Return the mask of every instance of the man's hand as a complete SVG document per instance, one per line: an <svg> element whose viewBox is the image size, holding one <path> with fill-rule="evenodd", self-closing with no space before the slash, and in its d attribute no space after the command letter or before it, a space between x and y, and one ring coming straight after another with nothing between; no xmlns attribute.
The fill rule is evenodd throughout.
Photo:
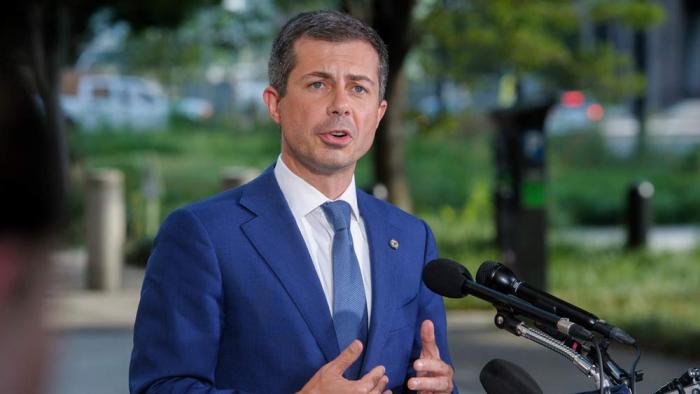
<svg viewBox="0 0 700 394"><path fill-rule="evenodd" d="M422 341L422 348L420 358L415 361L413 365L417 373L417 377L408 380L408 385L409 389L417 391L422 394L434 394L451 393L453 389L453 368L441 360L438 348L436 344L433 324L431 320L426 320L422 323L420 332Z"/></svg>
<svg viewBox="0 0 700 394"><path fill-rule="evenodd" d="M322 367L307 383L298 394L351 393L376 394L391 394L390 391L383 391L388 382L388 378L385 374L385 368L382 366L377 366L359 380L355 381L348 380L343 377L343 372L356 361L362 352L363 349L361 341L355 340L336 358Z"/></svg>

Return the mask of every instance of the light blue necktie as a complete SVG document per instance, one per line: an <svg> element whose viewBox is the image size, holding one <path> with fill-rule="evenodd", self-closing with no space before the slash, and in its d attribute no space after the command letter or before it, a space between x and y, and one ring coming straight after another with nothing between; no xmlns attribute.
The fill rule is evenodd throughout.
<svg viewBox="0 0 700 394"><path fill-rule="evenodd" d="M322 208L328 221L334 230L332 250L333 270L333 320L339 347L341 353L353 340L358 339L366 346L367 328L368 330L366 301L362 277L357 257L354 250L350 229L350 221L351 207L347 202L340 200L338 201L323 203ZM362 361L362 356L345 373L346 377L352 379L358 378Z"/></svg>

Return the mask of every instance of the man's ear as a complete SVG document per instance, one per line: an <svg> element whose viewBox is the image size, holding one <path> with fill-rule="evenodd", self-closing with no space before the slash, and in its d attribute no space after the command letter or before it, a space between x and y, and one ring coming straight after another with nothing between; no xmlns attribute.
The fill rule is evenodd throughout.
<svg viewBox="0 0 700 394"><path fill-rule="evenodd" d="M280 104L281 97L278 91L272 86L267 86L263 92L263 99L265 103L268 110L269 115L275 123L279 124L281 119L279 111L280 107L279 102Z"/></svg>
<svg viewBox="0 0 700 394"><path fill-rule="evenodd" d="M375 128L378 127L379 124L383 118L386 112L388 106L388 102L386 100L382 100L379 105L378 110L377 125L376 123Z"/></svg>

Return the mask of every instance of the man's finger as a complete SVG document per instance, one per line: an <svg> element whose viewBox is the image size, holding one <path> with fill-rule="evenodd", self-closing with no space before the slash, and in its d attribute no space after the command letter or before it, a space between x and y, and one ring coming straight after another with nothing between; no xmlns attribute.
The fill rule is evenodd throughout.
<svg viewBox="0 0 700 394"><path fill-rule="evenodd" d="M375 386L376 388L380 382L381 378L385 376L385 367L380 365L374 368L360 379L359 382L363 384L369 391L374 390Z"/></svg>
<svg viewBox="0 0 700 394"><path fill-rule="evenodd" d="M422 391L429 391L444 392L451 391L452 387L452 381L446 377L422 377L420 378L412 378L408 380L408 385L409 389L413 390Z"/></svg>
<svg viewBox="0 0 700 394"><path fill-rule="evenodd" d="M440 357L438 348L435 339L434 326L431 320L425 320L421 326L420 335L421 333L422 347L421 358L434 358L439 359Z"/></svg>
<svg viewBox="0 0 700 394"><path fill-rule="evenodd" d="M363 349L362 343L358 340L354 340L350 345L333 360L327 364L329 369L332 369L335 373L341 374L358 359Z"/></svg>
<svg viewBox="0 0 700 394"><path fill-rule="evenodd" d="M372 394L382 394L389 380L387 376L383 375L378 381L376 386L369 392Z"/></svg>
<svg viewBox="0 0 700 394"><path fill-rule="evenodd" d="M438 359L433 359L423 358L415 361L413 365L415 370L418 372L430 373L435 375L444 376L448 376L452 372L451 368L448 364L443 361Z"/></svg>

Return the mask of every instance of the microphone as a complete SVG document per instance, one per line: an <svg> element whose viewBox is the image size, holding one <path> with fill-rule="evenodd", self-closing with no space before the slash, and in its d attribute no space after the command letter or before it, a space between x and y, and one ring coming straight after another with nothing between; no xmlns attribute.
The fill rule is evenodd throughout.
<svg viewBox="0 0 700 394"><path fill-rule="evenodd" d="M482 369L479 376L480 381L487 394L543 394L542 390L532 377L524 370L514 363L500 359L492 359Z"/></svg>
<svg viewBox="0 0 700 394"><path fill-rule="evenodd" d="M495 305L508 307L515 313L554 326L562 333L588 342L593 339L592 333L579 325L571 322L566 318L562 318L554 314L538 308L514 296L504 294L474 282L471 275L465 267L458 263L448 259L440 258L428 263L423 269L422 278L428 288L439 295L452 298L461 298L470 294Z"/></svg>
<svg viewBox="0 0 700 394"><path fill-rule="evenodd" d="M574 322L625 345L632 345L636 342L634 338L621 329L613 326L600 319L595 315L556 297L518 280L514 273L504 265L496 262L486 261L478 269L476 277L477 283L505 294L511 294L529 302L536 306L554 314L571 319Z"/></svg>

